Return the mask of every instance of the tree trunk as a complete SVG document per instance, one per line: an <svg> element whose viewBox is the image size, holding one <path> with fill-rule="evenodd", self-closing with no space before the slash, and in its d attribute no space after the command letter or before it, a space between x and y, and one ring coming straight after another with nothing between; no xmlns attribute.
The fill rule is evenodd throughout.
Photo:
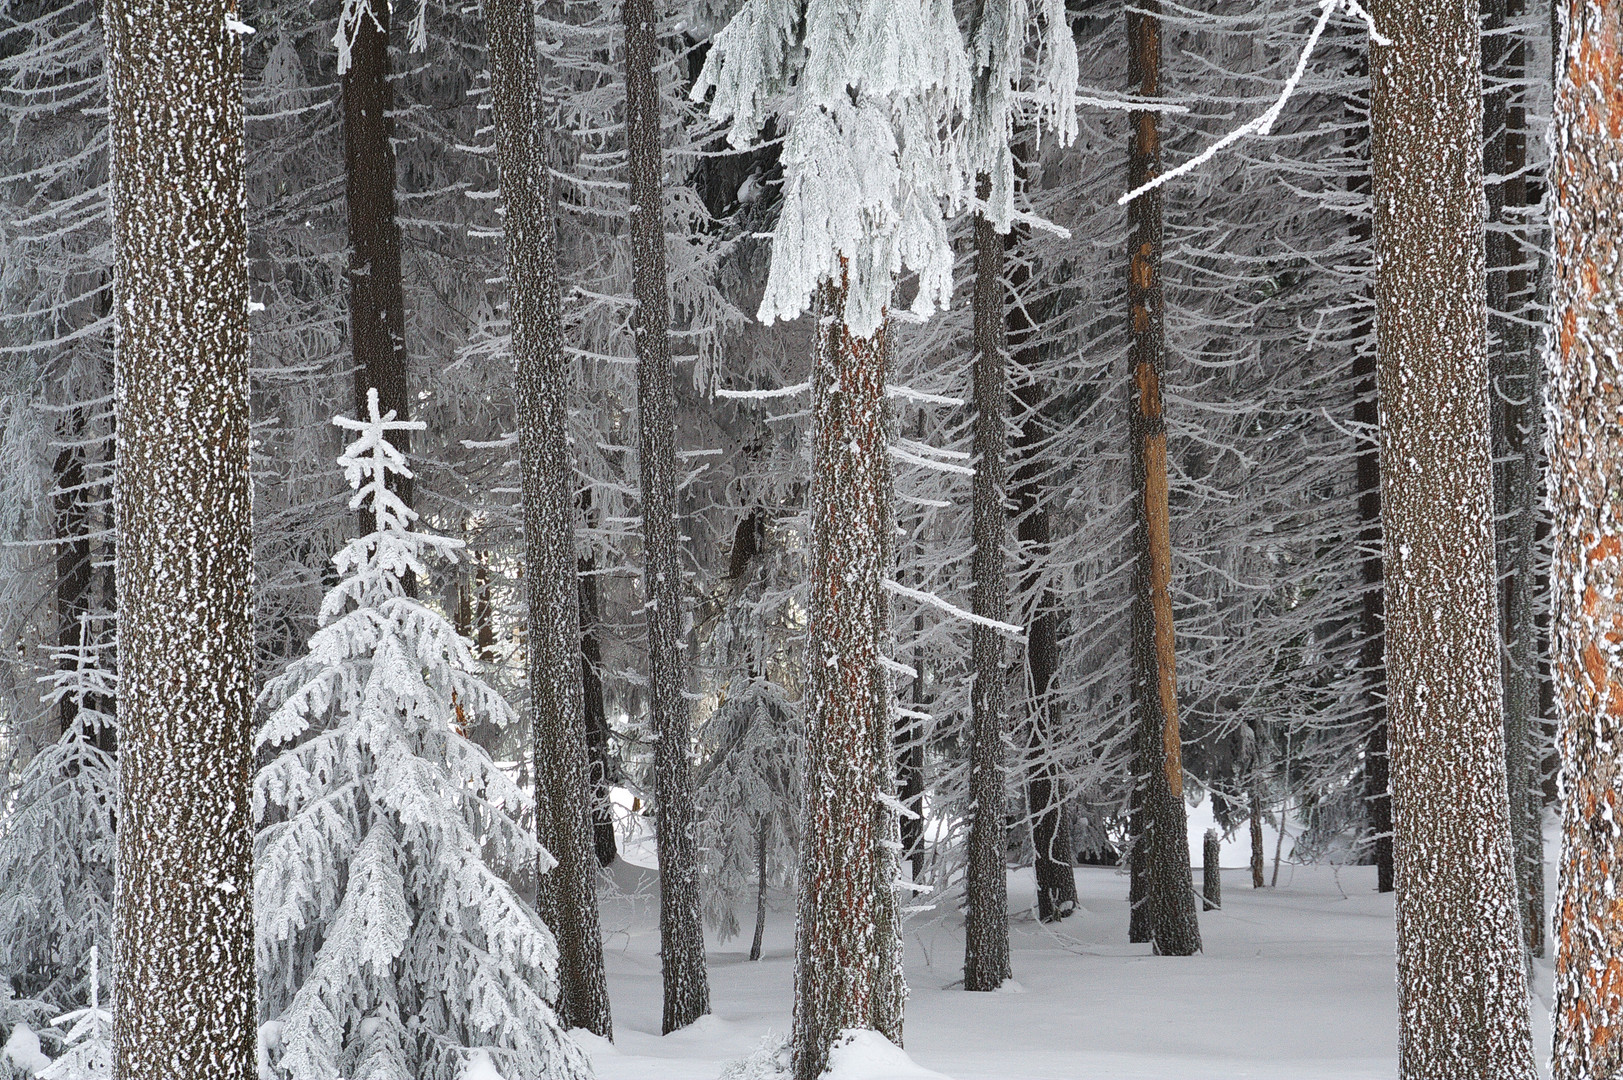
<svg viewBox="0 0 1623 1080"><path fill-rule="evenodd" d="M638 359L638 428L644 552L644 594L649 649L657 845L660 869L660 930L664 996L662 1034L684 1027L710 1011L701 919L690 751L689 706L683 695L684 669L681 634L682 590L675 483L674 383L669 336L670 313L664 229L656 15L652 0L622 0L626 48L626 112L633 291L636 302L632 323Z"/></svg>
<svg viewBox="0 0 1623 1080"><path fill-rule="evenodd" d="M1130 253L1128 292L1130 319L1129 365L1132 379L1130 436L1137 510L1133 650L1135 727L1142 732L1140 762L1143 873L1149 932L1160 955L1189 955L1201 949L1186 831L1171 592L1171 562L1166 433L1160 388L1165 368L1164 305L1161 278L1162 194L1159 188L1137 198L1129 207ZM1161 96L1159 0L1149 0L1141 10L1128 11L1130 92L1150 99ZM1162 172L1157 112L1131 111L1129 189L1137 188Z"/></svg>
<svg viewBox="0 0 1623 1080"><path fill-rule="evenodd" d="M618 855L613 806L611 802L609 748L611 733L607 717L602 678L602 661L599 631L600 614L596 570L596 558L594 554L578 560L581 632L581 661L585 727L588 750L594 852L600 865L606 868L612 865Z"/></svg>
<svg viewBox="0 0 1623 1080"><path fill-rule="evenodd" d="M1623 827L1618 823L1623 781L1617 747L1623 740L1623 657L1617 645L1623 621L1623 496L1623 437L1618 429L1623 397L1623 206L1623 2L1562 0L1565 38L1559 53L1552 171L1554 254L1549 386L1555 549L1555 669L1562 762L1563 822L1556 924L1554 1077L1558 1080L1610 1080L1623 1066L1623 910L1616 899L1623 865Z"/></svg>
<svg viewBox="0 0 1623 1080"><path fill-rule="evenodd" d="M115 512L119 530L117 554L121 744L117 895L114 920L120 1000L114 1035L115 1075L124 1080L182 1076L190 1080L249 1080L257 1075L251 800L254 654L253 648L247 248L241 38L228 27L236 6L219 1L141 3L109 0L105 9L111 126L113 242L117 324Z"/></svg>
<svg viewBox="0 0 1623 1080"><path fill-rule="evenodd" d="M1377 297L1389 732L1394 817L1401 1075L1408 1080L1454 1080L1465 1075L1518 1079L1534 1077L1505 775L1497 638L1481 165L1482 96L1478 12L1475 2L1425 3L1420 0L1381 0L1373 14L1390 45L1372 44L1372 161L1378 266Z"/></svg>
<svg viewBox="0 0 1623 1080"><path fill-rule="evenodd" d="M1250 845L1251 851L1250 866L1253 889L1263 888L1265 884L1264 872L1265 858L1264 839L1262 825L1262 808L1259 794L1253 789L1250 800Z"/></svg>
<svg viewBox="0 0 1623 1080"><path fill-rule="evenodd" d="M411 416L404 337L404 305L396 192L396 164L389 45L391 4L367 2L368 12L357 19L348 65L341 75L347 214L351 251L348 275L356 416L366 416L368 390L378 390L380 413L394 412L401 421ZM390 475L388 485L410 508L413 502L413 480L408 476ZM409 433L391 432L388 439L405 455L409 450ZM360 536L375 529L370 510L360 510ZM415 579L407 579L408 594L415 595Z"/></svg>
<svg viewBox="0 0 1623 1080"><path fill-rule="evenodd" d="M900 1045L902 996L897 909L893 894L899 844L896 816L882 801L893 788L887 678L881 659L886 632L883 581L888 569L891 489L885 395L888 354L887 330L883 327L871 338L856 338L843 323L844 286L823 285L819 292L819 329L812 377L813 449L810 513L812 534L804 810L799 881L793 1047L795 1080L816 1080L826 1067L830 1045L843 1029L870 1027Z"/></svg>
<svg viewBox="0 0 1623 1080"><path fill-rule="evenodd" d="M993 991L1010 977L1005 850L1006 810L1004 756L1005 672L1003 638L998 631L978 623L971 626L972 708L969 791L972 810L967 852L964 986L967 991ZM974 223L976 258L973 377L974 425L972 608L976 616L1006 622L1007 594L1004 562L1007 381L1003 285L1001 279L1005 241L986 217L977 213ZM982 199L989 195L989 181L983 175L978 184Z"/></svg>
<svg viewBox="0 0 1623 1080"><path fill-rule="evenodd" d="M1222 888L1220 862L1220 841L1216 830L1207 830L1203 837L1203 910L1209 911L1222 908L1221 892Z"/></svg>
<svg viewBox="0 0 1623 1080"><path fill-rule="evenodd" d="M771 818L764 818L758 827L757 850L757 868L758 874L756 919L749 960L753 962L761 959L767 909L768 877L767 849Z"/></svg>
<svg viewBox="0 0 1623 1080"><path fill-rule="evenodd" d="M898 798L912 816L903 816L899 823L903 858L910 861L912 881L922 881L925 863L924 841L925 741L925 659L923 649L918 647L913 654L914 677L910 689L910 711L899 713L896 725L898 757ZM913 625L915 641L922 637L924 627L922 614L917 614Z"/></svg>
<svg viewBox="0 0 1623 1080"><path fill-rule="evenodd" d="M523 510L528 633L527 656L531 697L537 830L557 865L539 878L537 907L559 942L559 1013L566 1026L583 1027L604 1038L613 1038L602 955L590 824L591 793L581 680L573 676L580 661L579 590L574 542L574 477L567 439L567 365L562 348L559 292L548 166L542 132L532 8L528 0L486 0L497 165L505 209L504 238L507 255Z"/></svg>
<svg viewBox="0 0 1623 1080"><path fill-rule="evenodd" d="M1026 791L1031 823L1039 920L1050 921L1068 916L1077 906L1072 844L1066 818L1062 775L1054 754L1057 707L1048 695L1060 662L1060 600L1042 581L1051 541L1051 520L1042 489L1042 463L1038 452L1045 435L1042 419L1044 391L1031 375L1039 359L1036 339L1038 328L1022 303L1005 303L1004 315L1008 349L1019 384L1014 393L1018 427L1013 446L1016 463L1012 478L1017 520L1016 533L1022 557L1022 594L1035 597L1024 619L1027 639L1025 650L1027 701ZM1030 277L1029 263L1018 257L1006 272L1012 294L1018 296ZM1015 147L1016 175L1023 183L1026 143L1018 140ZM1016 252L1027 231L1015 225L1006 240L1006 250Z"/></svg>
<svg viewBox="0 0 1623 1080"><path fill-rule="evenodd" d="M54 462L53 535L56 541L56 587L57 643L64 657L57 663L67 669L77 665L71 658L81 646L87 645L85 619L89 615L92 584L92 561L89 528L88 491L83 442L85 425L83 408L75 407L66 412L63 441ZM58 723L63 734L73 729L79 708L75 695L63 694L58 704Z"/></svg>
<svg viewBox="0 0 1623 1080"><path fill-rule="evenodd" d="M1484 162L1488 215L1486 239L1494 447L1496 543L1500 588L1507 783L1523 933L1530 957L1544 953L1541 813L1542 795L1534 740L1538 729L1537 638L1533 623L1535 579L1538 571L1534 534L1538 515L1536 493L1540 477L1539 432L1534 431L1538 357L1531 347L1532 337L1520 316L1528 302L1531 277L1523 266L1532 249L1523 214L1526 204L1526 123L1521 84L1526 74L1526 40L1515 26L1525 13L1524 0L1484 0L1482 52L1484 75L1496 78L1504 88L1484 96Z"/></svg>

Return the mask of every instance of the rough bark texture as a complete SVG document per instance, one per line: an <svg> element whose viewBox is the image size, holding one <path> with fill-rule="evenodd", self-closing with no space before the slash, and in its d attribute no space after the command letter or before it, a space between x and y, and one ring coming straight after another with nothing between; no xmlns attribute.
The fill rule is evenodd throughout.
<svg viewBox="0 0 1623 1080"><path fill-rule="evenodd" d="M1552 169L1554 249L1553 340L1549 356L1551 488L1555 520L1555 670L1562 768L1563 825L1556 920L1555 1033L1554 1076L1559 1080L1607 1080L1623 1070L1623 906L1617 901L1623 873L1623 686L1623 426L1623 135L1623 4L1618 0L1563 0L1559 5L1566 31L1559 59Z"/></svg>
<svg viewBox="0 0 1623 1080"><path fill-rule="evenodd" d="M1220 864L1220 840L1216 830L1207 830L1203 836L1203 909L1208 911L1222 908L1221 892L1222 888Z"/></svg>
<svg viewBox="0 0 1623 1080"><path fill-rule="evenodd" d="M662 1034L684 1027L710 1011L700 908L688 705L683 696L684 668L681 631L682 584L676 514L674 383L669 336L670 311L666 267L655 7L652 0L622 0L626 47L626 114L633 293L637 305L631 319L638 358L638 430L644 554L643 580L650 663L651 728L655 739L654 775L657 847L659 856L661 956L664 992Z"/></svg>
<svg viewBox="0 0 1623 1080"><path fill-rule="evenodd" d="M1129 207L1130 437L1135 490L1137 559L1132 641L1134 724L1140 734L1136 786L1141 792L1135 829L1135 855L1142 857L1143 899L1134 908L1147 907L1147 930L1160 955L1189 955L1201 949L1186 830L1171 591L1171 563L1166 431L1162 407L1161 383L1165 368L1164 306L1160 271L1163 228L1160 188L1136 199ZM1129 92L1151 98L1161 96L1159 4L1153 1L1127 15L1129 42ZM1136 188L1162 172L1157 112L1135 111L1130 113L1129 189Z"/></svg>
<svg viewBox="0 0 1623 1080"><path fill-rule="evenodd" d="M813 449L810 511L812 534L804 811L800 858L793 1048L795 1080L815 1080L825 1070L831 1041L845 1028L871 1028L901 1045L903 986L894 884L898 869L899 833L894 812L881 801L892 794L891 727L888 712L888 677L880 661L887 634L883 580L889 568L892 490L886 424L887 329L867 339L854 337L836 313L844 311L844 291L826 284L819 292L819 329L812 375Z"/></svg>
<svg viewBox="0 0 1623 1080"><path fill-rule="evenodd" d="M394 411L401 421L409 418L400 241L397 213L393 107L389 49L390 3L372 2L370 16L358 19L349 65L341 78L347 216L351 249L348 276L356 416L366 416L368 389L378 390L380 412ZM411 507L413 482L409 476L390 475L389 486ZM388 437L405 455L409 450L409 433L392 431ZM366 535L374 529L369 509L360 511L360 535ZM415 594L414 582L408 581L408 593Z"/></svg>
<svg viewBox="0 0 1623 1080"><path fill-rule="evenodd" d="M105 11L111 116L113 226L116 292L116 479L121 761L115 930L120 1001L114 1032L115 1075L123 1079L249 1080L257 1075L250 804L253 671L249 445L248 296L241 40L226 24L236 7L220 0L108 0Z"/></svg>
<svg viewBox="0 0 1623 1080"><path fill-rule="evenodd" d="M1006 870L1004 854L1006 813L1004 743L1006 685L1002 634L985 625L971 626L972 710L969 787L972 817L967 845L964 988L969 991L994 991L1012 975L1009 953ZM974 223L976 281L973 294L973 442L975 473L972 484L972 611L985 618L1007 622L1007 587L1004 560L1007 383L1003 269L1004 239L985 216L977 214ZM989 192L989 181L982 177L979 188L983 199Z"/></svg>
<svg viewBox="0 0 1623 1080"><path fill-rule="evenodd" d="M527 657L532 709L537 828L542 843L558 862L538 883L538 910L559 941L559 1015L564 1024L613 1038L602 956L590 818L591 792L579 665L579 593L573 523L573 471L567 441L566 398L568 371L560 336L560 306L546 154L540 126L539 83L530 0L486 0L497 165L505 208L504 239L507 253L520 460L528 622Z"/></svg>
<svg viewBox="0 0 1623 1080"><path fill-rule="evenodd" d="M1478 13L1474 0L1383 0L1373 9L1378 28L1393 44L1371 46L1373 179L1378 266L1377 301L1389 732L1394 817L1399 1003L1399 1069L1405 1080L1451 1080L1473 1075L1519 1080L1536 1076L1529 1039L1528 1006L1506 789L1495 592L1481 160L1482 105Z"/></svg>
<svg viewBox="0 0 1623 1080"><path fill-rule="evenodd" d="M1250 866L1253 888L1263 888L1265 884L1264 873L1265 857L1260 796L1253 790L1250 806Z"/></svg>
<svg viewBox="0 0 1623 1080"><path fill-rule="evenodd" d="M1523 933L1530 956L1544 955L1544 921L1540 768L1534 742L1540 721L1538 708L1537 631L1533 620L1539 560L1534 536L1538 521L1537 491L1541 473L1537 416L1538 364L1532 337L1520 311L1528 302L1532 278L1525 267L1532 249L1526 226L1526 119L1521 84L1526 75L1526 41L1514 26L1526 13L1524 0L1485 0L1482 7L1482 56L1484 75L1502 87L1484 98L1484 160L1488 216L1486 246L1495 475L1496 550L1500 589L1506 771Z"/></svg>

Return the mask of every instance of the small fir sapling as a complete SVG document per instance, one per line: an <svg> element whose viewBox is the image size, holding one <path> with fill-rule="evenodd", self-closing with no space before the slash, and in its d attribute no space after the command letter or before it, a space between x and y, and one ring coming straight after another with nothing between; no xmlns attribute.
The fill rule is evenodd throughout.
<svg viewBox="0 0 1623 1080"><path fill-rule="evenodd" d="M262 1026L269 1075L299 1079L348 1075L456 1080L478 1063L510 1077L586 1078L590 1068L552 1013L558 950L551 932L502 875L509 868L552 861L517 819L533 802L479 747L458 733L464 718L506 724L515 718L508 704L476 676L471 646L448 620L405 593L406 575L423 576L428 556L454 557L461 542L407 528L417 516L394 494L387 479L412 474L389 435L425 427L380 413L372 390L366 419L333 421L357 436L338 460L355 492L350 507L371 509L376 530L349 542L333 559L342 580L327 593L307 654L266 686L258 703L266 714L257 745L283 748L255 779L254 812L259 822L255 887Z"/></svg>
<svg viewBox="0 0 1623 1080"><path fill-rule="evenodd" d="M85 1007L64 1012L52 1021L52 1025L65 1030L63 1053L46 1068L38 1072L39 1080L113 1080L113 1014L100 1006L100 968L98 947L92 944L89 957L89 1004Z"/></svg>

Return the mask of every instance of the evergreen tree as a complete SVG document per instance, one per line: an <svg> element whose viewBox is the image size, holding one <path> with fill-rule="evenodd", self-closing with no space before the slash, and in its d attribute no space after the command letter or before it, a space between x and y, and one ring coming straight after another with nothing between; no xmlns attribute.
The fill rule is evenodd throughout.
<svg viewBox="0 0 1623 1080"><path fill-rule="evenodd" d="M334 420L356 436L339 460L354 491L352 509L369 509L376 529L349 542L333 559L341 579L327 595L308 653L266 686L259 699L269 713L257 739L262 747L288 744L255 780L254 809L261 822L255 890L263 1007L273 1075L295 1078L349 1075L456 1080L480 1054L507 1075L586 1076L588 1068L546 1002L556 991L556 941L536 913L518 897L502 873L534 862L544 871L552 861L517 820L534 802L460 731L475 717L506 725L515 719L509 705L476 675L471 646L448 621L405 593L405 578L424 574L429 555L454 556L462 542L407 529L416 515L392 490L390 475L411 472L391 436L425 427L379 411L377 390L371 390L365 420Z"/></svg>

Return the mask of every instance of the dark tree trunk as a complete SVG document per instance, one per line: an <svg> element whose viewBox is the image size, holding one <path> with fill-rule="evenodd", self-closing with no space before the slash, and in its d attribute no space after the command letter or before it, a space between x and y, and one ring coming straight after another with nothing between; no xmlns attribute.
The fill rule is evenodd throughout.
<svg viewBox="0 0 1623 1080"><path fill-rule="evenodd" d="M1128 294L1130 318L1129 364L1132 382L1130 436L1136 498L1135 616L1133 621L1134 725L1140 732L1141 831L1134 847L1142 847L1144 903L1148 908L1149 932L1160 955L1189 955L1201 949L1186 831L1171 592L1171 562L1166 430L1160 388L1166 365L1161 259L1163 233L1161 188L1136 198L1129 208L1130 245ZM1160 97L1161 27L1158 0L1150 0L1141 10L1128 11L1130 92L1148 98ZM1162 172L1157 112L1134 111L1130 113L1129 189L1137 188Z"/></svg>
<svg viewBox="0 0 1623 1080"><path fill-rule="evenodd" d="M999 631L978 623L971 626L972 708L969 790L972 811L967 853L964 988L970 991L993 991L1010 977L1005 849L1006 811L1004 757L1005 668L1003 639ZM976 615L1001 622L1007 618L1007 591L1004 555L1006 520L1005 480L1007 384L1003 285L1001 279L1005 241L985 216L977 214L974 223L976 258L973 377L974 425L972 608ZM978 184L982 199L989 193L989 182L983 176Z"/></svg>
<svg viewBox="0 0 1623 1080"><path fill-rule="evenodd" d="M121 744L115 940L120 1007L114 1020L114 1075L125 1080L180 1076L190 1080L250 1080L257 1075L251 797L254 657L253 641L247 241L242 40L229 26L235 3L108 0L104 11L111 131L111 181L116 334L116 510Z"/></svg>
<svg viewBox="0 0 1623 1080"><path fill-rule="evenodd" d="M1222 889L1220 859L1220 841L1216 830L1207 830L1203 837L1203 910L1209 911L1222 908Z"/></svg>
<svg viewBox="0 0 1623 1080"><path fill-rule="evenodd" d="M660 927L664 998L662 1033L685 1027L710 1010L701 919L690 746L689 706L683 695L685 672L682 650L682 581L677 522L674 386L669 335L670 304L666 271L656 13L652 0L622 0L626 48L626 112L633 289L636 304L632 320L638 363L638 427L644 555L643 581L650 660L651 727L654 734L656 834L660 868Z"/></svg>
<svg viewBox="0 0 1623 1080"><path fill-rule="evenodd" d="M391 4L367 1L370 13L358 17L348 65L341 76L347 216L351 249L348 276L356 417L367 415L367 391L377 389L382 414L393 410L400 421L410 417L399 226L397 221L396 172L389 35ZM413 501L413 479L391 474L387 484L410 507ZM391 432L388 439L404 453L409 451L409 433ZM360 511L360 535L370 534L374 527L370 510ZM414 578L406 581L408 592L415 596Z"/></svg>
<svg viewBox="0 0 1623 1080"><path fill-rule="evenodd" d="M573 676L580 662L579 584L574 539L574 477L567 437L568 366L563 350L551 187L542 129L533 11L529 0L486 0L497 165L505 208L504 240L507 253L524 528L528 674L531 693L537 828L541 841L558 863L540 878L536 907L559 941L558 1012L565 1025L583 1027L604 1038L613 1038L603 961L592 845L591 786L581 680Z"/></svg>
<svg viewBox="0 0 1623 1080"><path fill-rule="evenodd" d="M1021 563L1022 593L1031 598L1032 607L1024 613L1026 682L1029 698L1026 704L1025 784L1031 823L1039 920L1050 921L1070 915L1078 905L1072 847L1064 807L1063 781L1054 750L1057 706L1048 695L1060 661L1060 599L1042 582L1051 542L1050 516L1042 487L1043 389L1030 374L1038 365L1037 326L1023 304L1006 302L1004 316L1008 349L1018 383L1012 399L1018 425L1013 445L1015 463L1012 480ZM1006 249L1017 256L1005 273L1012 293L1017 297L1030 278L1029 264L1017 255L1027 231L1016 225L1007 238ZM1022 140L1015 146L1016 176L1023 182L1026 145Z"/></svg>
<svg viewBox="0 0 1623 1080"><path fill-rule="evenodd" d="M1505 767L1496 603L1481 144L1482 118L1479 12L1475 0L1382 0L1371 11L1390 44L1371 43L1374 224L1378 255L1377 314L1389 726L1394 823L1401 1074L1408 1080L1455 1080L1463 1076L1534 1078Z"/></svg>
<svg viewBox="0 0 1623 1080"><path fill-rule="evenodd" d="M813 444L810 514L812 535L805 766L805 804L800 856L793 1047L795 1080L816 1080L825 1070L832 1041L847 1028L873 1028L900 1046L902 1039L902 992L898 912L894 894L900 844L895 814L882 802L893 790L892 728L888 710L888 680L880 659L888 631L883 581L889 569L892 489L885 391L889 334L882 325L872 338L857 338L843 322L844 288L824 284L819 291L819 326L812 378Z"/></svg>
<svg viewBox="0 0 1623 1080"><path fill-rule="evenodd" d="M1496 541L1500 589L1507 781L1523 931L1530 957L1544 955L1541 793L1536 737L1538 732L1537 633L1533 620L1538 563L1535 534L1538 518L1538 490L1542 471L1539 360L1522 317L1532 280L1525 266L1533 252L1524 217L1527 202L1526 161L1526 120L1521 83L1526 75L1526 41L1515 25L1525 13L1524 0L1484 0L1482 54L1484 74L1507 85L1484 96L1484 164L1488 210L1486 245L1494 444Z"/></svg>
<svg viewBox="0 0 1623 1080"><path fill-rule="evenodd" d="M1250 836L1250 866L1253 888L1259 889L1265 886L1264 872L1265 860L1264 839L1262 825L1262 808L1259 794L1254 789L1250 798L1249 830Z"/></svg>
<svg viewBox="0 0 1623 1080"><path fill-rule="evenodd" d="M1623 655L1617 646L1623 619L1623 506L1623 434L1618 426L1623 404L1623 182L1623 3L1618 0L1557 0L1566 33L1558 57L1551 181L1553 246L1552 323L1549 363L1551 487L1555 542L1555 667L1562 762L1562 836L1554 939L1556 943L1553 1076L1558 1080L1613 1080L1623 1066L1623 912L1616 893L1623 846L1617 811L1623 800Z"/></svg>
<svg viewBox="0 0 1623 1080"><path fill-rule="evenodd" d="M925 743L925 657L921 648L914 651L913 664L915 672L910 691L910 710L899 713L896 725L897 736L899 801L910 813L901 817L899 824L903 857L911 862L912 881L922 881L925 863L924 839ZM917 641L923 634L924 625L921 613L914 619L914 636Z"/></svg>
<svg viewBox="0 0 1623 1080"><path fill-rule="evenodd" d="M53 534L56 541L56 607L59 648L64 657L58 664L65 669L77 666L71 658L83 646L88 644L86 619L90 610L92 570L86 461L83 443L85 427L83 408L73 408L66 413L62 445L54 461ZM58 722L63 735L74 728L79 708L75 695L65 693L58 704Z"/></svg>
<svg viewBox="0 0 1623 1080"><path fill-rule="evenodd" d="M599 636L600 617L595 554L581 559L578 564L581 626L581 661L585 726L589 759L594 852L601 866L610 867L618 855L614 814L611 800L609 747L612 732L608 723L602 678L601 642Z"/></svg>
<svg viewBox="0 0 1623 1080"><path fill-rule="evenodd" d="M769 816L761 822L758 828L756 860L758 873L756 918L749 960L753 962L761 959L767 908L768 884L768 868L767 857L768 839L771 820Z"/></svg>

